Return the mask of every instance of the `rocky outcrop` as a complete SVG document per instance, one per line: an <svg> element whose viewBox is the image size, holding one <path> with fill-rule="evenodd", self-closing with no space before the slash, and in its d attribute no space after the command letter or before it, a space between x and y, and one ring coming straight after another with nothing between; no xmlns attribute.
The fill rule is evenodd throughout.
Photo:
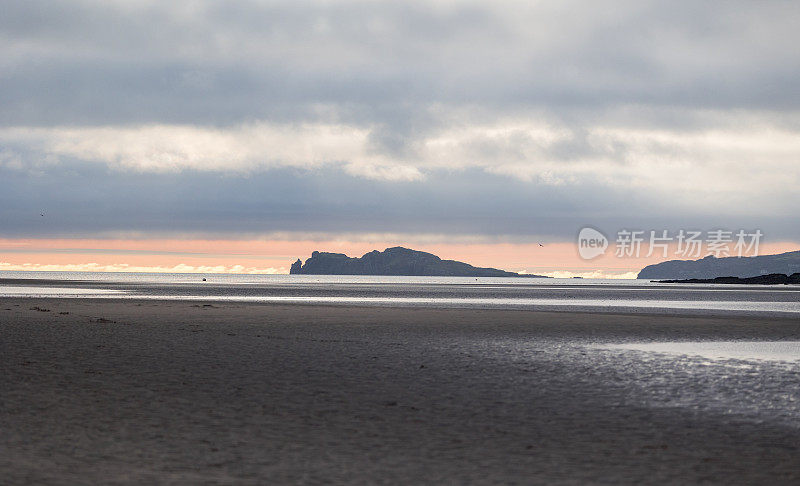
<svg viewBox="0 0 800 486"><path fill-rule="evenodd" d="M795 251L774 255L765 255L753 257L733 257L717 258L709 256L699 260L673 260L647 266L638 275L638 279L713 279L717 277L735 277L746 278L760 275L777 274L790 275L800 271L800 251Z"/></svg>
<svg viewBox="0 0 800 486"><path fill-rule="evenodd" d="M290 274L297 274L301 273L302 263L301 259L297 259L291 266L290 270Z"/></svg>
<svg viewBox="0 0 800 486"><path fill-rule="evenodd" d="M398 276L449 276L472 277L542 277L535 275L526 275L490 268L475 267L465 263L452 260L444 260L433 254L400 247L387 248L382 252L376 250L368 253L359 258L352 258L344 254L314 251L305 264L299 265L300 259L291 266L290 274L330 275L375 275Z"/></svg>

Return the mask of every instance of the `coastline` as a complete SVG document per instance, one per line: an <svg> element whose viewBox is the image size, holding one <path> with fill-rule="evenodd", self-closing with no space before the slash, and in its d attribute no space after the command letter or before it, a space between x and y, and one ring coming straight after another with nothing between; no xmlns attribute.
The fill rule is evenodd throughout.
<svg viewBox="0 0 800 486"><path fill-rule="evenodd" d="M800 341L800 324L793 318L659 316L473 309L424 309L139 300L0 298L2 385L0 470L9 483L131 482L282 483L335 481L353 483L501 483L526 478L533 482L709 482L734 484L797 481L800 449L798 365L779 362L705 361L696 357L672 357L592 348L595 344L681 340Z"/></svg>
<svg viewBox="0 0 800 486"><path fill-rule="evenodd" d="M116 280L98 279L60 279L0 278L0 297L106 299L135 301L245 303L268 305L298 305L410 309L421 308L437 309L516 310L527 312L548 312L691 316L709 317L800 318L800 289L786 286L764 288L745 285L663 285L637 281L582 280L578 283L568 279L520 283L507 278L466 279L446 277L399 279L388 277L351 277L331 276L309 279L305 276L257 277L244 280L227 276L218 276L207 281L187 280L182 276L158 280L151 276L141 279L131 273Z"/></svg>

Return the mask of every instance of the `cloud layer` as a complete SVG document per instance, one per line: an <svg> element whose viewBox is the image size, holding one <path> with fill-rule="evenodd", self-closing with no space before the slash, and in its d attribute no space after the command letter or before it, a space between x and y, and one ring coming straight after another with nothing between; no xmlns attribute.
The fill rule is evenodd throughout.
<svg viewBox="0 0 800 486"><path fill-rule="evenodd" d="M571 239L580 226L660 228L763 228L768 237L800 240L795 218L800 180L800 58L796 54L800 5L795 2L484 2L285 2L25 1L0 1L0 220L0 236L79 236L130 233L240 234L385 232L470 237ZM50 218L31 218L44 209Z"/></svg>

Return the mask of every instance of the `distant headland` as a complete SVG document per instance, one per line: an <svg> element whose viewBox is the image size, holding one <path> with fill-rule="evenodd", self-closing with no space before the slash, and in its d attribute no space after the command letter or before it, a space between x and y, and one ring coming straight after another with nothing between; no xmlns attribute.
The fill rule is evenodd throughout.
<svg viewBox="0 0 800 486"><path fill-rule="evenodd" d="M788 276L800 271L800 251L793 251L780 254L755 256L756 257L731 257L717 258L710 256L697 260L671 260L647 266L638 274L638 279L663 279L676 280L701 279L706 280L721 277L734 277L747 278L755 276L774 274L781 274Z"/></svg>
<svg viewBox="0 0 800 486"><path fill-rule="evenodd" d="M360 257L349 257L345 254L314 251L305 264L299 259L292 264L289 274L324 275L363 275L386 276L446 276L469 277L509 277L548 278L540 275L521 274L492 268L483 268L452 260L444 260L433 254L401 247L391 247L382 252L375 250Z"/></svg>

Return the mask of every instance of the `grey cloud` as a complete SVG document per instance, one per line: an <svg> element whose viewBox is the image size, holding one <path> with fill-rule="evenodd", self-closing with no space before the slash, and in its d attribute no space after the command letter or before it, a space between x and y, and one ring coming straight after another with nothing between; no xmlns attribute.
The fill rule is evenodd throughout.
<svg viewBox="0 0 800 486"><path fill-rule="evenodd" d="M390 159L415 160L419 143L445 129L511 118L548 121L568 133L564 139L527 150L537 143L522 134L501 140L472 140L472 153L514 162L533 152L544 160L567 164L591 156L627 163L630 148L623 140L600 148L588 139L592 127L646 127L690 134L763 119L764 125L800 132L800 58L796 53L800 3L787 1L449 2L152 2L0 0L0 127L85 126L167 124L230 127L257 121L291 124L302 122L340 123L369 129L369 149ZM2 235L66 235L71 232L160 231L259 233L274 231L362 231L482 233L522 237L532 234L566 238L584 223L612 229L627 226L764 226L777 236L799 238L797 226L787 213L758 215L711 203L705 211L681 209L661 194L624 193L589 177L559 187L519 181L472 167L461 170L431 169L424 180L413 182L376 182L347 176L340 166L309 172L277 168L247 177L238 174L221 178L218 173L129 174L66 158L55 166L45 153L18 142L0 147L0 214ZM42 207L57 208L47 222L29 218ZM670 158L673 146L653 146L651 152ZM785 209L800 205L796 197L782 194ZM762 200L769 189L753 188L753 200Z"/></svg>
<svg viewBox="0 0 800 486"><path fill-rule="evenodd" d="M329 103L346 115L355 104L371 114L365 122L388 123L382 105L424 110L437 103L454 106L474 103L496 113L525 107L553 112L590 107L598 110L625 104L646 105L656 109L677 106L720 109L797 110L800 90L795 80L800 72L794 21L800 16L799 5L793 2L623 2L608 4L561 2L556 6L496 2L450 6L410 2L368 3L331 3L192 2L193 9L177 3L31 2L4 1L0 33L5 42L0 54L5 73L2 123L50 124L147 122L226 123L249 119L272 119L293 111L311 119L316 115L309 105Z"/></svg>
<svg viewBox="0 0 800 486"><path fill-rule="evenodd" d="M589 224L611 233L623 228L657 229L700 228L761 228L769 239L800 238L800 228L786 224L786 217L743 216L721 207L710 207L704 212L676 212L669 201L659 200L642 193L613 191L591 184L563 187L528 184L473 170L455 173L439 171L421 183L378 182L349 177L334 168L312 171L282 169L250 176L221 176L207 173L155 174L122 173L76 162L35 176L19 171L0 168L0 237L44 236L59 237L102 235L112 233L142 232L149 234L191 234L203 236L249 237L277 232L336 233L388 233L470 235L521 241L539 238L570 241L580 227Z"/></svg>

